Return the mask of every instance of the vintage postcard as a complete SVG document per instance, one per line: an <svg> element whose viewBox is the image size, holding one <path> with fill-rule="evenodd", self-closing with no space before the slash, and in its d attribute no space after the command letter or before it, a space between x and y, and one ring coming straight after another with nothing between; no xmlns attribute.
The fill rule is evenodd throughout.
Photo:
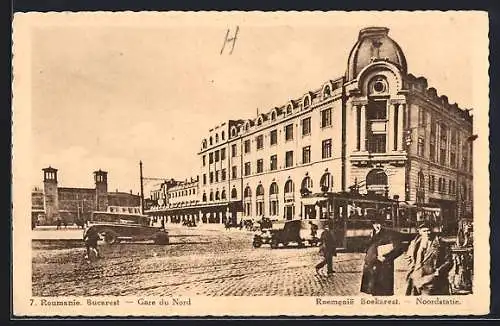
<svg viewBox="0 0 500 326"><path fill-rule="evenodd" d="M488 13L481 12L372 12L142 12L16 13L13 23L13 314L17 316L251 316L476 315L489 313L489 182Z"/></svg>

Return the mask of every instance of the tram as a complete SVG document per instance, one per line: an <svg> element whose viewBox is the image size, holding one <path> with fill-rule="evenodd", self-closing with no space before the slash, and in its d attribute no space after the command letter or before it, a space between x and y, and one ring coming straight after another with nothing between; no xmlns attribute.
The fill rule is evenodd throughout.
<svg viewBox="0 0 500 326"><path fill-rule="evenodd" d="M305 196L303 200L303 219L312 220L321 228L328 219L333 219L338 247L355 250L363 250L366 246L372 231L372 220L378 216L384 216L383 227L396 231L402 234L403 241L410 241L417 233L417 226L424 221L430 224L433 232L438 233L442 232L442 212L440 206L427 204L415 205L374 194L365 195L353 193L341 192L343 193L324 193Z"/></svg>

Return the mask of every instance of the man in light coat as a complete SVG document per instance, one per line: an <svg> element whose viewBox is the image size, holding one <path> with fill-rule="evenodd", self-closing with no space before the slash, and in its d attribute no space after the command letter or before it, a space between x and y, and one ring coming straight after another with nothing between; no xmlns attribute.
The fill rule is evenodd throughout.
<svg viewBox="0 0 500 326"><path fill-rule="evenodd" d="M415 239L410 242L407 253L407 257L409 261L409 271L407 277L407 286L406 295L449 295L449 287L448 274L452 266L451 254L449 248L439 237L431 234L430 224L424 223L418 226L419 235Z"/></svg>

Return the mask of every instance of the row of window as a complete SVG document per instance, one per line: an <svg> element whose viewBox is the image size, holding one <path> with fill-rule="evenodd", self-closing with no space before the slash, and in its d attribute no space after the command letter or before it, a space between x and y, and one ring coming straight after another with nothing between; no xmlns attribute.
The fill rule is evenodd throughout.
<svg viewBox="0 0 500 326"><path fill-rule="evenodd" d="M329 98L332 94L332 90L330 86L326 85L324 88L323 93L323 99ZM307 108L311 105L311 100L309 95L308 95L303 99L302 104L302 108ZM293 112L293 107L292 103L291 103L286 106L286 115L291 115ZM271 121L275 121L277 117L277 115L276 110L273 110L270 115L271 117ZM264 119L261 115L257 120L257 126L260 126L264 123ZM246 132L250 129L250 122L247 122L243 127ZM232 133L231 131L232 136L236 136L237 133L236 128L233 128Z"/></svg>
<svg viewBox="0 0 500 326"><path fill-rule="evenodd" d="M322 159L332 158L332 139L327 139L322 142ZM307 164L311 162L311 146L307 146L302 148L302 164ZM285 154L285 168L294 167L294 151L286 151ZM270 163L269 170L274 171L278 169L278 165L277 154L270 156ZM256 163L256 173L264 173L264 159L258 159ZM252 172L251 166L251 162L244 162L244 176L249 176ZM233 166L233 171L232 178L236 178L238 177L236 173L237 169Z"/></svg>
<svg viewBox="0 0 500 326"><path fill-rule="evenodd" d="M208 142L211 147L214 143L214 139L213 136L210 136ZM207 147L207 140L205 139L202 144L203 149L206 149ZM224 141L225 139L225 133L223 130L221 133L221 140ZM219 134L216 134L215 137L215 143L216 145L219 141Z"/></svg>
<svg viewBox="0 0 500 326"><path fill-rule="evenodd" d="M330 190L333 186L333 176L329 172L325 172L321 178L320 182L320 186L326 190ZM217 200L222 200L226 199L226 193L223 189L220 193L217 189L216 192L210 191L209 195L210 201ZM276 200L276 196L279 192L279 187L277 183L273 181L269 188L269 194L271 197L271 201ZM311 177L307 176L301 181L301 189L306 189L311 190L313 187L313 181ZM284 187L284 194L293 194L295 187L294 182L290 179L285 182ZM265 194L264 186L261 184L259 184L256 189L256 196L260 198ZM244 191L243 196L246 200L250 199L252 196L252 192L251 187L247 186ZM235 187L231 191L231 198L236 200L237 196L237 191ZM207 196L204 192L202 199L204 202L207 201Z"/></svg>
<svg viewBox="0 0 500 326"><path fill-rule="evenodd" d="M453 168L457 168L459 163L457 157L457 146L455 142L450 145L450 150L448 151L447 145L446 140L439 143L439 151L436 151L436 142L435 137L431 133L429 144L429 158L431 162L439 163L439 164L444 166L448 165ZM468 143L464 141L462 145L461 165L460 168L465 171L471 171L472 167L472 163L469 160L469 148ZM421 136L418 138L417 151L417 155L423 157L427 157L425 150L425 137ZM436 154L439 152L439 162ZM448 152L449 152L449 162L448 159Z"/></svg>
<svg viewBox="0 0 500 326"><path fill-rule="evenodd" d="M194 188L190 189L169 193L169 198L175 198L183 196L193 195L196 194L196 190L197 189Z"/></svg>
<svg viewBox="0 0 500 326"><path fill-rule="evenodd" d="M448 180L443 177L437 178L437 192L443 194L456 195L458 190L457 185L455 180ZM463 200L470 200L472 188L467 189L467 183L462 183L462 191L461 195ZM429 175L428 182L429 192L436 192L436 179L435 175ZM419 173L419 182L418 184L419 188L423 188L425 183L423 173Z"/></svg>
<svg viewBox="0 0 500 326"><path fill-rule="evenodd" d="M209 164L213 164L211 163L222 161L226 159L226 155L225 148L222 148L222 149L214 151L214 152L208 154L209 160ZM206 166L206 155L203 155L202 158L202 162L203 166Z"/></svg>
<svg viewBox="0 0 500 326"><path fill-rule="evenodd" d="M215 182L224 181L226 180L227 176L226 169L221 169L223 170L216 170L214 173L213 171L209 173L209 180L208 180L210 184ZM207 183L207 174L203 174L203 185L206 185Z"/></svg>
<svg viewBox="0 0 500 326"><path fill-rule="evenodd" d="M332 115L331 108L321 111L321 127L323 128L328 127L332 125ZM306 117L301 122L302 132L302 136L306 136L311 134L311 117ZM284 127L285 141L290 141L294 139L294 124L290 123ZM278 144L277 129L270 131L270 145L272 146ZM259 135L255 137L256 145L257 150L263 149L264 145L264 135ZM244 153L246 154L251 152L251 140L244 140ZM232 152L236 155L236 150Z"/></svg>
<svg viewBox="0 0 500 326"><path fill-rule="evenodd" d="M210 201L219 200L225 200L227 199L226 192L225 190L219 191L218 189L215 193L212 191L210 191L209 197L208 197ZM236 188L233 188L231 191L231 197L232 199L236 199L237 197L237 192ZM204 202L208 201L207 200L207 194L205 193L203 193L202 200Z"/></svg>

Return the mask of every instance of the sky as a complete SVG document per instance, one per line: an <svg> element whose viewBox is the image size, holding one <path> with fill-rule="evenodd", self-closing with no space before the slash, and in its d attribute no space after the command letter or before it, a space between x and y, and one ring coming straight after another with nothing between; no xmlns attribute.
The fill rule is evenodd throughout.
<svg viewBox="0 0 500 326"><path fill-rule="evenodd" d="M479 99L474 94L474 74L478 47L487 45L475 43L478 32L468 14L435 13L431 15L384 13L333 13L329 14L210 15L187 14L128 17L119 14L109 15L104 19L82 19L76 15L61 15L57 21L37 25L31 32L31 106L33 185L42 185L42 168L49 166L59 169L59 186L80 187L93 187L92 172L99 169L108 171L108 190L139 191L139 159L144 162L144 177L185 179L198 174L200 162L196 154L209 129L229 119L254 118L257 111L266 112L323 85L327 80L339 77L345 73L349 52L355 43L360 29L369 26L387 26L390 30L388 35L400 45L407 59L409 72L417 76L425 76L429 84L461 107L488 110L478 107ZM227 30L233 33L237 25L240 29L233 53L220 53ZM156 182L147 182L146 191L153 186Z"/></svg>

